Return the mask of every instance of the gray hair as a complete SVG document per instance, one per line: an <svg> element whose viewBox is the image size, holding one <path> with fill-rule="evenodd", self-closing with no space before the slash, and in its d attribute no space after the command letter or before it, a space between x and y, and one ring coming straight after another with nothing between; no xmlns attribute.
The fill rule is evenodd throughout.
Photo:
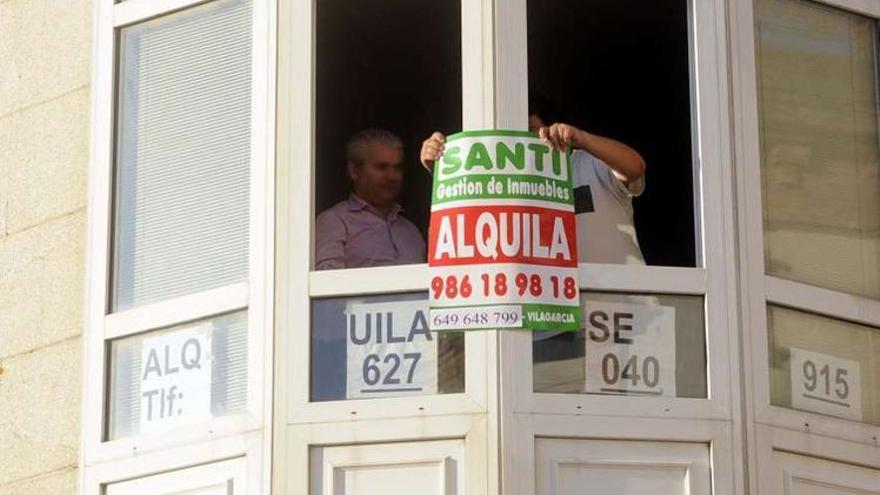
<svg viewBox="0 0 880 495"><path fill-rule="evenodd" d="M347 161L358 164L363 163L366 159L366 148L369 143L380 143L400 149L403 153L403 142L397 135L390 131L376 128L372 128L359 131L352 136L347 142L345 146L345 153Z"/></svg>

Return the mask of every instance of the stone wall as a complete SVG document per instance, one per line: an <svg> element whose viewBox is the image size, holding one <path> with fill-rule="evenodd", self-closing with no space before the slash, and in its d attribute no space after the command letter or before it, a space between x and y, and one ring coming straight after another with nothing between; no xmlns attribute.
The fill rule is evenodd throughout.
<svg viewBox="0 0 880 495"><path fill-rule="evenodd" d="M92 9L90 0L0 0L0 370L0 494L77 494L80 422L86 226L87 178L89 158L89 97Z"/></svg>

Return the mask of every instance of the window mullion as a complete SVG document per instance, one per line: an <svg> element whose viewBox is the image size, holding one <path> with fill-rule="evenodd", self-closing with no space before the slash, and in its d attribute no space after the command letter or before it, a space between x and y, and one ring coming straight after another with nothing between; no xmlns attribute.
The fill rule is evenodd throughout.
<svg viewBox="0 0 880 495"><path fill-rule="evenodd" d="M193 6L203 3L209 0L126 0L113 6L113 12L112 19L114 28L118 28L144 21L148 19Z"/></svg>
<svg viewBox="0 0 880 495"><path fill-rule="evenodd" d="M428 275L427 264L405 265L384 267L318 271L309 272L309 292L312 297L343 296L350 295L385 294L396 292L428 290Z"/></svg>
<svg viewBox="0 0 880 495"><path fill-rule="evenodd" d="M866 298L770 276L765 276L765 285L768 302L799 309L809 312L871 325L880 325L880 301Z"/></svg>
<svg viewBox="0 0 880 495"><path fill-rule="evenodd" d="M279 139L276 154L278 184L277 189L277 249L287 254L279 257L276 265L278 284L277 301L283 301L276 316L278 330L276 344L282 358L276 360L275 375L279 378L273 395L279 406L275 413L277 429L284 432L295 411L303 410L309 403L310 335L304 331L284 331L289 328L310 328L309 277L312 255L311 243L314 230L314 166L315 148L314 144L315 44L315 2L307 0L287 0L279 3L279 46L286 47L278 53L278 88L288 88L278 93L276 126ZM285 436L282 432L274 443L279 450L285 447Z"/></svg>
<svg viewBox="0 0 880 495"><path fill-rule="evenodd" d="M597 290L702 295L707 293L708 287L707 269L630 265L590 264L579 264L579 285L582 290Z"/></svg>
<svg viewBox="0 0 880 495"><path fill-rule="evenodd" d="M526 44L527 35L526 18L526 0L505 0L495 2L495 30L493 34L495 43L494 60L494 116L493 127L500 129L526 129L528 121L528 52Z"/></svg>
<svg viewBox="0 0 880 495"><path fill-rule="evenodd" d="M228 286L140 307L106 316L104 328L104 338L113 339L152 329L161 328L237 310L247 307L249 283L243 282Z"/></svg>
<svg viewBox="0 0 880 495"><path fill-rule="evenodd" d="M248 275L249 285L246 290L246 303L248 307L248 362L247 409L262 422L265 428L263 438L266 445L271 445L272 393L272 360L263 357L273 355L273 341L272 322L273 304L274 210L274 153L275 85L276 21L275 2L253 1L251 33L252 41L251 138L249 242L249 266ZM260 472L267 486L271 478L270 462L265 462Z"/></svg>
<svg viewBox="0 0 880 495"><path fill-rule="evenodd" d="M821 3L831 6L874 17L880 17L880 5L874 0L815 0Z"/></svg>
<svg viewBox="0 0 880 495"><path fill-rule="evenodd" d="M92 454L101 444L104 420L103 409L106 374L104 370L105 357L104 332L104 319L107 308L109 285L109 263L111 212L112 150L114 103L115 56L117 49L115 31L112 25L113 5L106 2L96 2L94 8L95 23L93 49L92 90L92 123L89 183L89 223L87 259L87 317L85 338L86 342L83 371L82 443L80 464L87 467L92 461Z"/></svg>

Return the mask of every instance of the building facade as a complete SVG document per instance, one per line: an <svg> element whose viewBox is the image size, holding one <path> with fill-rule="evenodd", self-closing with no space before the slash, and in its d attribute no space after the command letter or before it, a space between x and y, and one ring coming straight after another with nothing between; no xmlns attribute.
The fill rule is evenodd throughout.
<svg viewBox="0 0 880 495"><path fill-rule="evenodd" d="M878 0L460 0L132 0L55 3L0 1L0 395L0 493L165 494L464 494L682 493L699 494L819 494L880 493L880 131ZM646 190L634 200L635 226L616 225L637 239L643 260L582 258L577 272L586 329L571 333L505 331L425 332L429 271L424 263L318 270L318 215L349 198L353 164L344 151L347 138L362 128L390 128L404 143L401 213L424 235L430 213L430 176L418 163L419 147L432 132L489 129L525 130L534 116L613 138L639 151L647 163ZM595 188L576 193L579 215L606 208Z"/></svg>
<svg viewBox="0 0 880 495"><path fill-rule="evenodd" d="M0 3L0 166L0 321L0 460L0 493L76 493L78 488L84 320L83 308L88 194L92 3L13 1Z"/></svg>

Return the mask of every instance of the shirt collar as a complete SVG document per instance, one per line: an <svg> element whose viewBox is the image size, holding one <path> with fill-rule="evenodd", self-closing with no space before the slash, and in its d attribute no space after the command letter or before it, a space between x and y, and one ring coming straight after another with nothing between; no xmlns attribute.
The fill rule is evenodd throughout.
<svg viewBox="0 0 880 495"><path fill-rule="evenodd" d="M357 211L366 210L381 217L383 216L380 211L373 207L368 203L353 192L349 195L348 203L350 211ZM388 215L387 219L390 220L396 219L398 215L403 209L399 203L395 203Z"/></svg>

